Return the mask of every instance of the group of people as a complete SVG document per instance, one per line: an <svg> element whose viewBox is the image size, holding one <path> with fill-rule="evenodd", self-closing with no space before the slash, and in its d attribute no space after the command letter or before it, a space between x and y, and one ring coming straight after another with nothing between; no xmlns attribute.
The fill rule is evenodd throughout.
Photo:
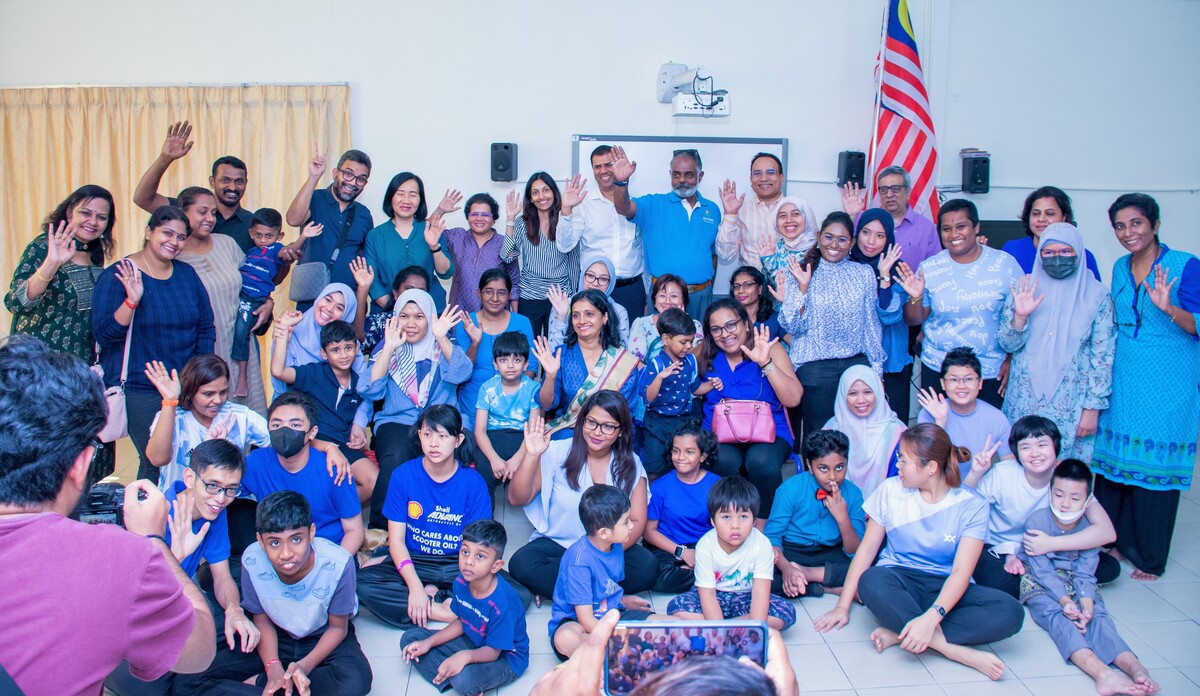
<svg viewBox="0 0 1200 696"><path fill-rule="evenodd" d="M1069 659L1106 687L1151 694L1157 687L1113 629L1093 588L1114 578L1124 557L1143 581L1164 573L1180 491L1190 487L1198 424L1200 264L1159 241L1159 205L1146 194L1122 194L1108 210L1116 238L1126 249L1105 289L1063 191L1049 186L1030 193L1021 216L1029 236L998 250L985 245L975 204L961 198L942 203L936 224L909 207L909 175L897 166L878 172L879 208L852 184L842 191L843 208L819 220L807 202L784 194L780 159L761 153L750 161L750 193L726 180L716 203L701 196L702 154L680 149L670 159L671 192L630 196L636 166L619 147L599 146L590 155L596 192L578 175L562 187L542 171L506 198L504 225L494 197L448 189L431 212L421 177L402 171L388 183L380 226L357 199L371 178L371 159L358 149L342 153L327 187L325 155L315 153L305 183L285 211L242 208L249 170L236 156L214 161L210 183L167 198L156 191L167 168L191 149L191 126L178 123L136 189L133 201L150 213L142 249L114 262L114 198L100 185L81 186L50 213L18 263L6 300L13 330L100 369L94 386L123 394L127 430L138 454L143 494L170 511L137 529L160 539L188 586L197 581L220 643L208 669L189 670L146 647L107 676L115 693L240 693L245 680L321 693L367 693L372 677L350 621L360 605L404 632L402 653L434 684L473 694L513 681L529 664L525 610L535 598L554 602L548 629L555 652L568 659L617 607L626 619L656 618L641 591L671 592L670 619L754 618L782 631L797 620L793 598L840 592L839 606L815 622L819 631L842 626L857 594L878 618L877 648L932 649L997 679L1004 667L994 655L968 646L1004 639L1021 628L1024 601ZM493 497L502 486L510 504L523 507L535 534L504 563L505 528L493 520ZM94 416L84 421L87 477L113 472L113 444L95 442ZM4 510L48 504L64 494L1 487ZM268 406L255 334L269 333L273 399ZM727 298L712 297L717 257L737 262ZM25 464L0 457L0 481ZM920 411L913 426L909 394L916 379ZM12 338L14 357L39 350ZM301 234L285 245L284 220ZM291 272L289 298L275 291ZM447 226L461 209L466 227Z"/></svg>

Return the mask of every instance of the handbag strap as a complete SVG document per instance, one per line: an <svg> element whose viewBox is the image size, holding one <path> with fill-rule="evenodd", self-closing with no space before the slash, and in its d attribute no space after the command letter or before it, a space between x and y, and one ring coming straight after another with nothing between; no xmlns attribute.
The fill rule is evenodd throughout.
<svg viewBox="0 0 1200 696"><path fill-rule="evenodd" d="M129 324L127 328L127 334L124 347L124 351L122 367L120 379L120 386L123 392L127 379L131 345L133 320L137 310L132 310Z"/></svg>
<svg viewBox="0 0 1200 696"><path fill-rule="evenodd" d="M336 261L350 229L355 219L356 208L356 204L352 202L344 223L338 237L337 244L331 255L330 259L326 264L331 268Z"/></svg>
<svg viewBox="0 0 1200 696"><path fill-rule="evenodd" d="M748 442L753 434L753 431L757 421L757 416L765 402L757 401L729 400L722 400L717 406L723 407L726 425L728 426L730 433L740 443L744 443ZM743 436L737 432L734 424L735 418L731 417L731 410L733 402L738 402L750 404L754 404L755 419L752 419L750 423L750 432Z"/></svg>

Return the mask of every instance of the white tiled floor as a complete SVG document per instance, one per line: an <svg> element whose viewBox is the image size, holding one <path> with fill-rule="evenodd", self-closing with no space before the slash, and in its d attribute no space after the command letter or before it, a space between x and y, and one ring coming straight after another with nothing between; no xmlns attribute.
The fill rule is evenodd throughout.
<svg viewBox="0 0 1200 696"><path fill-rule="evenodd" d="M836 603L836 597L830 596L798 603L799 623L783 635L803 693L830 696L936 696L980 696L1001 695L1069 696L1095 693L1091 680L1074 667L1063 663L1049 637L1028 616L1021 632L1007 640L987 646L1006 662L1005 678L993 683L978 673L930 652L916 657L895 647L878 656L868 638L875 624L868 609L856 605L851 623L839 632L822 635L811 629L811 621ZM1168 695L1200 694L1200 490L1193 489L1182 496L1167 574L1154 584L1130 580L1128 565L1121 579L1102 589L1102 595L1123 636ZM355 620L359 638L374 671L373 696L418 696L439 693L399 658L399 633L365 611ZM517 682L491 694L527 694L535 681L557 663L546 634L549 602L540 608L531 607L527 616L532 652L529 670ZM507 558L528 538L531 528L522 511L497 501L497 518L503 521L510 537ZM669 595L648 596L658 611L664 611ZM122 461L118 474L123 481L132 478L128 463Z"/></svg>

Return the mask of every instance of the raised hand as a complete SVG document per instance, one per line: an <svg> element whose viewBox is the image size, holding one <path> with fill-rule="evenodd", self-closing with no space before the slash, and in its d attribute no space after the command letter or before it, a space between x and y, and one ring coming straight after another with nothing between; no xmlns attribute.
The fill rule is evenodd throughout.
<svg viewBox="0 0 1200 696"><path fill-rule="evenodd" d="M139 303L144 291L142 283L141 271L131 259L125 258L118 262L116 274L118 281L125 287L127 299L130 304L136 305Z"/></svg>
<svg viewBox="0 0 1200 696"><path fill-rule="evenodd" d="M443 216L461 209L460 203L463 198L461 191L454 189L447 189L443 197L434 212L434 214Z"/></svg>
<svg viewBox="0 0 1200 696"><path fill-rule="evenodd" d="M522 196L517 190L511 190L506 198L506 210L507 220L514 222L521 213L523 207Z"/></svg>
<svg viewBox="0 0 1200 696"><path fill-rule="evenodd" d="M184 560L198 549L209 530L211 524L206 520L198 531L193 531L194 509L192 498L193 494L189 489L179 493L176 499L173 512L168 518L168 525L171 535L171 547L173 555L180 561Z"/></svg>
<svg viewBox="0 0 1200 696"><path fill-rule="evenodd" d="M777 243L773 235L761 240L757 250L761 259L772 255L776 253Z"/></svg>
<svg viewBox="0 0 1200 696"><path fill-rule="evenodd" d="M431 250L441 245L441 239L445 226L443 216L435 212L435 214L427 219L424 231L424 239L427 245Z"/></svg>
<svg viewBox="0 0 1200 696"><path fill-rule="evenodd" d="M990 433L986 438L983 450L975 454L971 467L972 475L975 471L979 471L981 476L991 469L993 463L993 459L1001 443L1000 439L993 443Z"/></svg>
<svg viewBox="0 0 1200 696"><path fill-rule="evenodd" d="M401 346L406 342L399 317L393 315L386 320L385 324L383 340L385 348L393 350Z"/></svg>
<svg viewBox="0 0 1200 696"><path fill-rule="evenodd" d="M356 284L358 290L362 290L370 288L374 280L375 273L373 269L366 261L364 257L358 256L350 262L349 267Z"/></svg>
<svg viewBox="0 0 1200 696"><path fill-rule="evenodd" d="M547 449L551 439L550 433L546 432L544 417L539 414L532 414L526 424L525 429L524 445L526 453L531 456L541 456Z"/></svg>
<svg viewBox="0 0 1200 696"><path fill-rule="evenodd" d="M628 182L636 170L636 162L629 161L622 146L613 146L612 153L614 158L613 171L614 180L621 182Z"/></svg>
<svg viewBox="0 0 1200 696"><path fill-rule="evenodd" d="M206 433L206 440L221 439L226 439L235 422L233 414L228 414L223 417L214 421Z"/></svg>
<svg viewBox="0 0 1200 696"><path fill-rule="evenodd" d="M1021 318L1027 318L1041 304L1045 296L1035 296L1038 280L1031 276L1027 275L1019 279L1018 285L1012 289L1014 304L1014 313Z"/></svg>
<svg viewBox="0 0 1200 696"><path fill-rule="evenodd" d="M848 520L848 505L839 487L836 482L831 482L831 492L825 498L823 502L826 508L837 521L842 522Z"/></svg>
<svg viewBox="0 0 1200 696"><path fill-rule="evenodd" d="M464 329L468 336L472 344L479 344L482 338L483 334L482 328L474 322L468 313L464 311L462 313L462 322Z"/></svg>
<svg viewBox="0 0 1200 696"><path fill-rule="evenodd" d="M780 269L775 272L774 281L774 285L767 284L769 291L776 301L781 304L785 301L786 293L786 283L787 271Z"/></svg>
<svg viewBox="0 0 1200 696"><path fill-rule="evenodd" d="M303 313L297 310L289 310L282 315L277 321L277 325L290 329L296 326L303 318Z"/></svg>
<svg viewBox="0 0 1200 696"><path fill-rule="evenodd" d="M866 193L857 182L849 182L841 188L842 207L844 211L853 218L854 218L866 209Z"/></svg>
<svg viewBox="0 0 1200 696"><path fill-rule="evenodd" d="M948 419L949 405L944 395L930 387L923 390L918 390L918 401L920 406L930 413L938 425L944 428Z"/></svg>
<svg viewBox="0 0 1200 696"><path fill-rule="evenodd" d="M565 321L569 313L570 301L570 297L561 286L556 285L550 287L547 293L547 299L551 304L554 311L561 320Z"/></svg>
<svg viewBox="0 0 1200 696"><path fill-rule="evenodd" d="M548 340L543 336L539 336L535 339L534 352L539 364L542 366L548 378L555 376L559 370L561 363L558 351L550 348Z"/></svg>
<svg viewBox="0 0 1200 696"><path fill-rule="evenodd" d="M1142 282L1153 304L1164 313L1172 314L1171 310L1170 293L1173 286L1178 279L1170 280L1168 271L1160 263L1154 267L1154 283L1152 287L1147 279Z"/></svg>
<svg viewBox="0 0 1200 696"><path fill-rule="evenodd" d="M778 342L779 338L773 339L770 338L770 332L768 326L762 325L752 329L754 337L754 347L750 349L743 345L739 347L746 358L756 363L760 368L766 365L770 359L770 350Z"/></svg>
<svg viewBox="0 0 1200 696"><path fill-rule="evenodd" d="M323 231L323 225L315 222L310 222L301 230L301 238L312 238L320 235Z"/></svg>
<svg viewBox="0 0 1200 696"><path fill-rule="evenodd" d="M192 132L192 126L186 121L173 123L169 128L160 153L166 160L173 161L179 159L188 154L195 142L189 140Z"/></svg>
<svg viewBox="0 0 1200 696"><path fill-rule="evenodd" d="M727 178L722 184L719 190L719 194L721 201L724 215L736 216L744 202L745 197L744 193L739 196L736 190L736 183Z"/></svg>
<svg viewBox="0 0 1200 696"><path fill-rule="evenodd" d="M925 289L925 279L922 271L918 270L918 272L914 274L906 262L901 261L898 265L897 270L899 277L899 283L909 297L914 298L923 297Z"/></svg>
<svg viewBox="0 0 1200 696"><path fill-rule="evenodd" d="M584 187L587 182L581 175L578 174L567 181L561 196L562 200L562 208L571 209L578 205L585 200L588 192Z"/></svg>
<svg viewBox="0 0 1200 696"><path fill-rule="evenodd" d="M450 306L448 305L432 324L430 330L435 338L445 338L453 327L461 323L463 314L459 309L457 305Z"/></svg>
<svg viewBox="0 0 1200 696"><path fill-rule="evenodd" d="M159 361L146 362L145 373L148 380L155 386L163 400L170 401L178 401L181 394L181 384L176 370L167 371L164 364Z"/></svg>
<svg viewBox="0 0 1200 696"><path fill-rule="evenodd" d="M902 245L894 244L888 246L884 254L880 257L878 265L878 275L882 278L890 278L892 269L899 260L901 256Z"/></svg>
<svg viewBox="0 0 1200 696"><path fill-rule="evenodd" d="M67 227L67 223L64 219L55 229L47 231L47 249L45 261L47 265L53 266L54 270L50 275L60 267L73 259L75 251L74 242L74 230Z"/></svg>
<svg viewBox="0 0 1200 696"><path fill-rule="evenodd" d="M788 259L788 269L796 280L799 287L800 292L806 293L811 281L813 271L808 264L801 264L799 259L793 257Z"/></svg>
<svg viewBox="0 0 1200 696"><path fill-rule="evenodd" d="M322 152L315 140L313 144L314 155L309 164L309 172L310 178L319 179L325 171L327 166L326 159L326 154Z"/></svg>

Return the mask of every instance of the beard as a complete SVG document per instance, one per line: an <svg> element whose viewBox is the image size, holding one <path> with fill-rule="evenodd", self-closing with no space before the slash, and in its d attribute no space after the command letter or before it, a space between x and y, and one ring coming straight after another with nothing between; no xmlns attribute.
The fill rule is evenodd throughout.
<svg viewBox="0 0 1200 696"><path fill-rule="evenodd" d="M690 198L696 194L698 189L694 186L689 186L685 184L680 184L673 189L673 192L682 199Z"/></svg>

